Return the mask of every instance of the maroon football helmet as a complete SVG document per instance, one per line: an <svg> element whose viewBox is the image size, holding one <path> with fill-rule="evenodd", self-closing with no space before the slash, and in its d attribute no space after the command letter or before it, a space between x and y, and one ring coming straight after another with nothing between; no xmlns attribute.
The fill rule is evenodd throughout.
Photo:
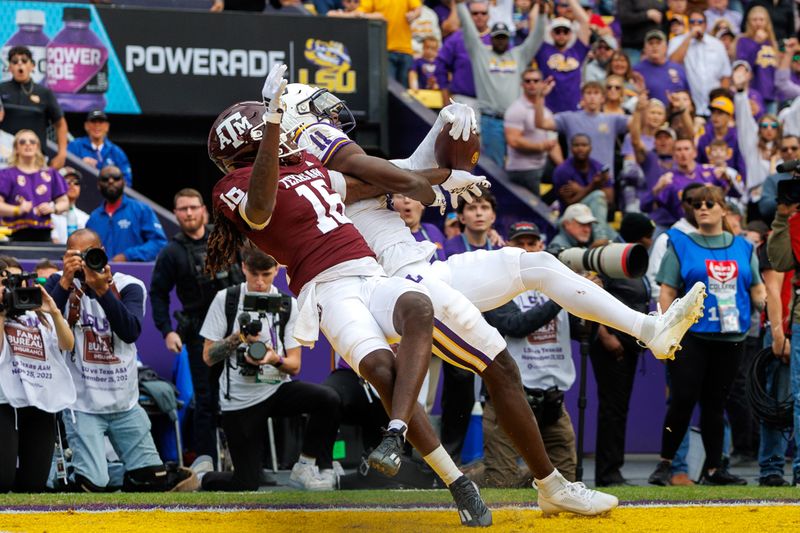
<svg viewBox="0 0 800 533"><path fill-rule="evenodd" d="M232 105L220 114L213 124L208 137L208 154L211 159L223 173L229 173L232 169L254 164L253 163L264 132L264 123L262 117L266 110L264 103L253 101L246 101Z"/></svg>

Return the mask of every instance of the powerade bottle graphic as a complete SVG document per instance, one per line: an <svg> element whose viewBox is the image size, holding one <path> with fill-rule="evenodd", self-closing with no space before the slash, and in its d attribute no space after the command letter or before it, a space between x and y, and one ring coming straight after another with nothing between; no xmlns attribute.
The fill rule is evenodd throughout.
<svg viewBox="0 0 800 533"><path fill-rule="evenodd" d="M46 71L46 49L49 39L43 31L45 23L45 15L43 11L37 10L25 10L21 9L16 11L15 21L18 27L18 31L14 33L0 50L0 55L2 63L2 82L13 78L8 63L8 51L15 46L25 46L30 49L35 67L32 73L33 82L41 83L45 77Z"/></svg>
<svg viewBox="0 0 800 533"><path fill-rule="evenodd" d="M64 111L83 112L104 109L106 104L105 94L108 89L108 51L100 40L89 28L91 14L89 9L65 7L63 11L64 27L47 46L47 84L55 94Z"/></svg>

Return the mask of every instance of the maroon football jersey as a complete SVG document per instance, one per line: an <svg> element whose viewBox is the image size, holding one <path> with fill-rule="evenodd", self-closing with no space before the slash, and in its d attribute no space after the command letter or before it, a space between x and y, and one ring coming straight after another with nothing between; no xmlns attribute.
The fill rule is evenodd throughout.
<svg viewBox="0 0 800 533"><path fill-rule="evenodd" d="M238 209L247 192L252 167L241 168L230 173L217 183L213 190L213 208L220 211L240 229L258 248L271 255L280 263L287 267L291 290L297 295L305 284L326 269L349 260L375 256L368 245L349 219L344 214L345 208L341 196L334 191L328 172L317 159L305 153L303 160L297 165L281 166L275 207L269 224L262 230L252 230L240 217Z"/></svg>

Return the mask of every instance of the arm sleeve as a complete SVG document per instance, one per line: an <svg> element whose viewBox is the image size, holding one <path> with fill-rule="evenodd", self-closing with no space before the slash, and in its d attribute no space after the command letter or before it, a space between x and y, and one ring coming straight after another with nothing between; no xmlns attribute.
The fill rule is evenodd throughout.
<svg viewBox="0 0 800 533"><path fill-rule="evenodd" d="M540 306L535 307L524 312L523 313L513 300L496 309L483 314L487 322L498 330L501 335L519 338L524 337L544 326L555 318L561 310L560 306L553 301L549 301Z"/></svg>
<svg viewBox="0 0 800 533"><path fill-rule="evenodd" d="M516 58L519 64L529 65L540 48L544 37L544 30L546 15L540 14L537 18L535 26L520 46L516 47L511 50L512 53Z"/></svg>
<svg viewBox="0 0 800 533"><path fill-rule="evenodd" d="M145 295L142 286L135 284L131 284L120 290L120 298L116 297L111 290L96 299L105 312L112 330L123 342L133 343L138 339L141 332L141 324L144 314Z"/></svg>
<svg viewBox="0 0 800 533"><path fill-rule="evenodd" d="M52 274L45 283L45 289L48 293L53 298L56 305L63 313L65 313L69 296L69 291L63 289L60 284L61 274Z"/></svg>
<svg viewBox="0 0 800 533"><path fill-rule="evenodd" d="M456 6L460 21L463 34L464 45L472 61L475 60L477 49L483 45L477 30L471 19L469 11L465 5L462 3Z"/></svg>
<svg viewBox="0 0 800 533"><path fill-rule="evenodd" d="M152 274L151 282L149 291L152 311L153 320L158 330L165 336L172 331L174 331L169 314L170 306L170 293L174 287L176 282L174 263L173 258L171 254L172 248L168 246L164 248L157 258Z"/></svg>
<svg viewBox="0 0 800 533"><path fill-rule="evenodd" d="M758 127L752 114L749 102L748 93L746 90L741 92L737 92L734 97L734 112L738 145L740 154L744 161L744 169L737 169L742 174L748 176L757 176L761 173L760 166L760 153L752 148L758 145Z"/></svg>
<svg viewBox="0 0 800 533"><path fill-rule="evenodd" d="M445 121L440 113L435 122L423 140L411 156L405 159L395 159L390 161L400 168L408 170L420 170L434 168L438 168L438 164L435 156L435 142L438 135L445 125Z"/></svg>
<svg viewBox="0 0 800 533"><path fill-rule="evenodd" d="M793 244L791 241L788 222L785 215L777 214L772 225L772 233L769 235L767 243L767 252L769 260L775 270L781 272L787 272L795 268L795 262L793 252Z"/></svg>
<svg viewBox="0 0 800 533"><path fill-rule="evenodd" d="M154 211L149 206L145 206L140 213L139 222L141 225L142 244L127 249L123 252L126 258L130 261L143 262L155 260L160 250L168 243L162 227Z"/></svg>

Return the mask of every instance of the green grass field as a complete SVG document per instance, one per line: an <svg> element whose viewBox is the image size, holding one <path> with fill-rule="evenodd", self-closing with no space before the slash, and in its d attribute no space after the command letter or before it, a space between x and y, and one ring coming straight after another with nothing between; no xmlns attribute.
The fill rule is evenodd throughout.
<svg viewBox="0 0 800 533"><path fill-rule="evenodd" d="M399 491L377 490L319 492L286 491L282 490L251 493L180 493L42 494L0 494L0 507L17 506L74 506L79 508L85 505L152 505L233 506L237 505L315 507L402 506L425 505L449 505L452 501L448 492L444 490L407 490ZM617 495L622 503L631 502L667 501L693 502L714 501L800 501L800 487L764 488L755 486L735 487L637 487L610 488L606 491ZM491 506L516 505L535 502L534 490L514 489L484 489L482 493L486 502Z"/></svg>

